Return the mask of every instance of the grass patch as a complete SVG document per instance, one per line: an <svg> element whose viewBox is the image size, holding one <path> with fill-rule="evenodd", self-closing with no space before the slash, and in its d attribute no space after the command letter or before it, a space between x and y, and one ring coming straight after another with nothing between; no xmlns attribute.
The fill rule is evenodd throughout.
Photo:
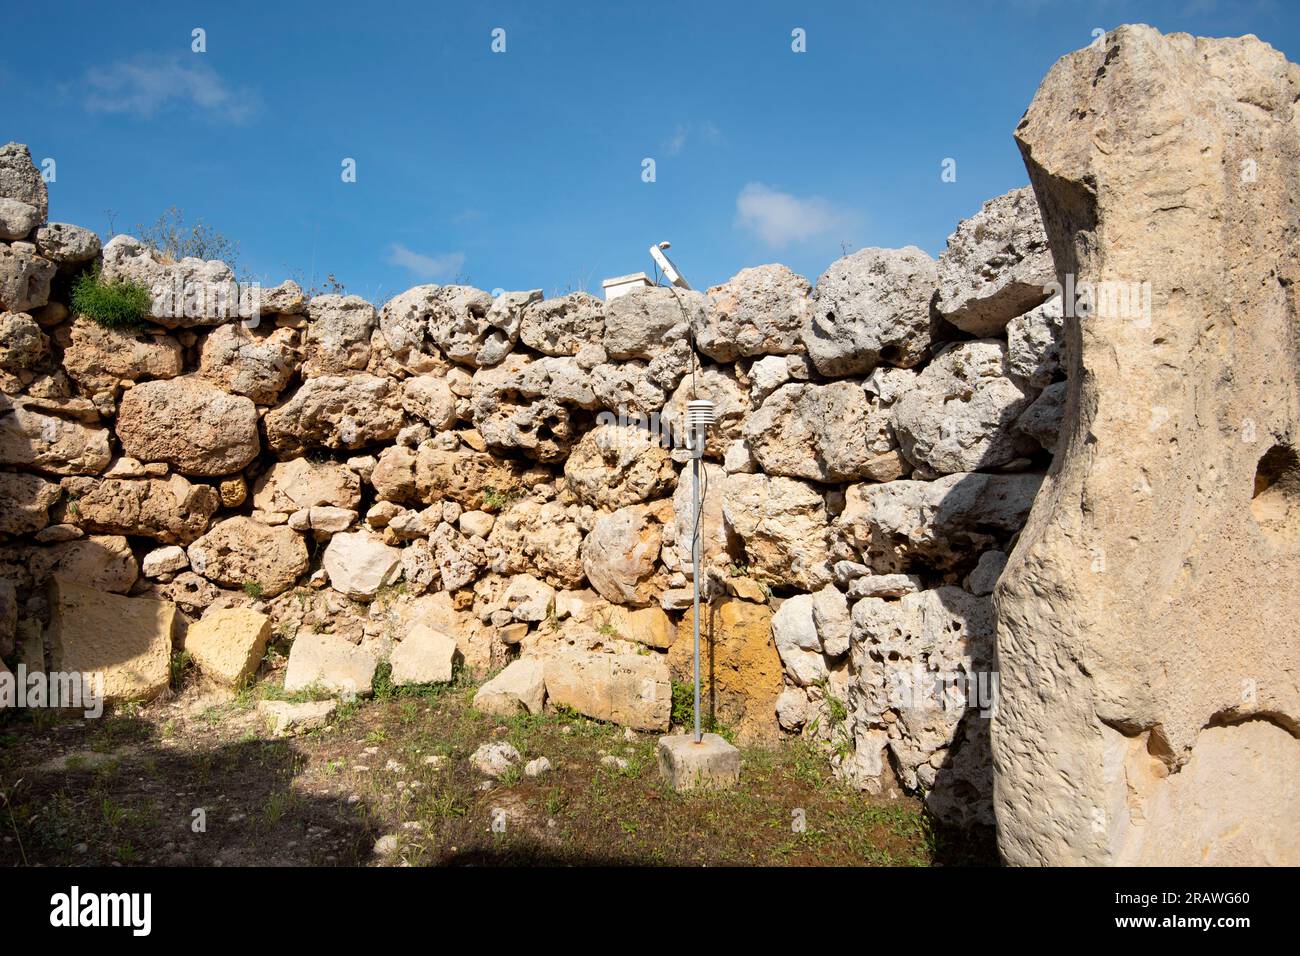
<svg viewBox="0 0 1300 956"><path fill-rule="evenodd" d="M673 725L688 728L694 728L694 685L683 682L672 681L672 698L671 721ZM717 733L729 742L734 743L734 733L732 729L718 721L714 715L704 714L701 718L701 731L709 733Z"/></svg>
<svg viewBox="0 0 1300 956"><path fill-rule="evenodd" d="M519 492L513 489L501 490L488 486L483 489L481 510L489 512L500 512L507 509L520 498Z"/></svg>
<svg viewBox="0 0 1300 956"><path fill-rule="evenodd" d="M74 312L85 315L103 327L117 329L137 329L144 326L152 303L152 297L149 288L140 283L123 279L105 280L99 267L83 273L74 281L71 296L71 304Z"/></svg>
<svg viewBox="0 0 1300 956"><path fill-rule="evenodd" d="M372 683L373 697L377 700L412 699L416 698L433 700L450 691L463 689L462 669L459 663L454 667L452 681L447 683L437 683L394 685L392 681L392 667L390 661L381 661L377 666Z"/></svg>
<svg viewBox="0 0 1300 956"><path fill-rule="evenodd" d="M194 671L196 666L189 651L182 650L172 652L170 663L170 685L173 690L178 690L183 687L188 676Z"/></svg>

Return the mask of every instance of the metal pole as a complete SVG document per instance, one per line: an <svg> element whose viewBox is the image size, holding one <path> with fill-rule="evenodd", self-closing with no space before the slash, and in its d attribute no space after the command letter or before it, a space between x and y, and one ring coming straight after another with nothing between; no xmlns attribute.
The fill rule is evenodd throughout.
<svg viewBox="0 0 1300 956"><path fill-rule="evenodd" d="M694 601L694 734L696 743L702 742L701 719L700 629L701 554L702 521L700 493L701 488L700 471L702 464L702 456L696 455L693 459L693 485L694 525L695 529L692 558L693 565ZM692 439L697 442L702 442L704 437L702 428Z"/></svg>

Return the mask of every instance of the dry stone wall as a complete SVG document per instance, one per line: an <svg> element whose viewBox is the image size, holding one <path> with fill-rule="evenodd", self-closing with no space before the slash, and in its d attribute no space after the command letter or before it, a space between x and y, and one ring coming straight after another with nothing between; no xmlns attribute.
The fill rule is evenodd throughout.
<svg viewBox="0 0 1300 956"><path fill-rule="evenodd" d="M402 675L447 675L452 655L480 675L503 668L477 695L480 707L503 714L561 705L650 732L670 728L673 682L690 680L690 584L698 573L707 592L704 628L707 712L747 740L801 733L818 742L845 778L874 791L896 778L952 821L992 823L988 726L994 651L992 589L1044 476L1061 416L1061 323L1041 289L1055 277L1036 203L1028 188L997 198L956 231L938 262L919 249L863 249L832 264L815 285L777 264L748 269L705 293L653 287L605 303L583 292L547 300L539 291L492 295L464 286L417 286L377 308L356 296L307 296L292 282L264 291L256 323L192 300L191 287L242 295L222 262L169 261L128 235L101 244L87 229L46 222L46 190L22 145L0 150L0 493L0 657L11 665L104 659L127 651L102 639L122 630L80 625L78 606L160 623L138 636L157 692L157 660L195 635L192 656L208 677L233 683L256 669L268 641L288 647L286 687L366 692L381 660ZM67 307L71 279L98 262L106 278L139 280L155 290L154 313L145 329L108 329ZM671 447L694 395L715 401L719 420L708 441L701 569L692 566L689 469Z"/></svg>

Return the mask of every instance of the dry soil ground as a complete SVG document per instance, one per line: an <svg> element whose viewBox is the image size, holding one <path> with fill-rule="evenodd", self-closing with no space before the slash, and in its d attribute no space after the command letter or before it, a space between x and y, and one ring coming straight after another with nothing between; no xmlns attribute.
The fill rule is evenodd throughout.
<svg viewBox="0 0 1300 956"><path fill-rule="evenodd" d="M497 864L698 865L923 865L995 862L990 834L949 834L933 827L914 798L868 798L832 778L824 755L801 740L743 752L742 782L732 792L679 795L660 786L652 735L626 736L624 730L570 713L501 720L473 710L471 683L397 692L381 682L375 698L344 706L329 727L290 739L273 739L255 706L258 698L284 696L273 678L237 694L194 685L145 707L123 708L94 720L43 712L0 715L0 863L8 865L489 865ZM492 785L470 766L468 757L482 742L508 740L524 755L518 766ZM534 779L521 773L524 760L546 755L555 769ZM396 853L381 857L375 844L384 836L396 837ZM622 770L600 762L608 754L625 760Z"/></svg>

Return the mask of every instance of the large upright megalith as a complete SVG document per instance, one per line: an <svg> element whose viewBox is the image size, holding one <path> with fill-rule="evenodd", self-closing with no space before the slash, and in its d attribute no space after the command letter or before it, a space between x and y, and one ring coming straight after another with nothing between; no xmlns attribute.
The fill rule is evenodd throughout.
<svg viewBox="0 0 1300 956"><path fill-rule="evenodd" d="M1126 25L1054 65L1015 132L1043 213L1060 284L1079 298L1065 320L1069 391L1058 453L996 592L1001 693L992 732L1000 848L1010 864L1189 864L1300 863L1300 524L1300 330L1295 301L1300 213L1300 69L1257 38L1205 39Z"/></svg>

